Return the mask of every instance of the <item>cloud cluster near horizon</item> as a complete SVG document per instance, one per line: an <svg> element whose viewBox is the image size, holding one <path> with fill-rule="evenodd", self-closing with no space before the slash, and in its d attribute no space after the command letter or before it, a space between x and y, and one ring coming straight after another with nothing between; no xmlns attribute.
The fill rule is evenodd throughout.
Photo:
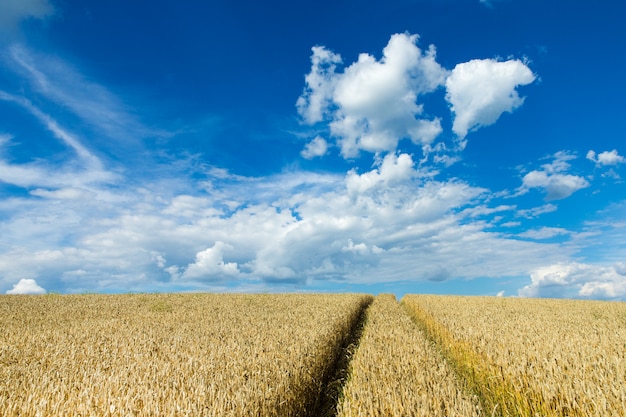
<svg viewBox="0 0 626 417"><path fill-rule="evenodd" d="M41 294L45 294L46 290L38 285L34 279L21 279L17 284L13 285L12 289L6 291L6 294L13 295Z"/></svg>

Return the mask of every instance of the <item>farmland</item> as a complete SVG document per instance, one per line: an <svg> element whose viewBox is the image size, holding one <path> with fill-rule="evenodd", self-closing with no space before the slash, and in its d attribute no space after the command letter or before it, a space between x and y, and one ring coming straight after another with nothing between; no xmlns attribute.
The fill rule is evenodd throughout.
<svg viewBox="0 0 626 417"><path fill-rule="evenodd" d="M344 339L350 334L351 327L371 297L363 295L254 295L171 294L167 295L88 295L80 296L2 297L0 303L0 415L5 416L79 416L157 416L259 416L264 415L299 416L316 407L316 401Z"/></svg>
<svg viewBox="0 0 626 417"><path fill-rule="evenodd" d="M178 294L0 296L0 416L382 416L626 416L626 303L556 300L408 295L399 303L392 295L336 294L197 294Z"/></svg>
<svg viewBox="0 0 626 417"><path fill-rule="evenodd" d="M451 416L468 417L481 415L476 399L462 389L462 384L434 346L425 337L402 309L393 296L383 295L377 297L368 311L367 324L362 336L358 349L351 362L350 377L345 387L338 415L342 417L355 416L403 416L412 415L440 417Z"/></svg>
<svg viewBox="0 0 626 417"><path fill-rule="evenodd" d="M448 358L455 363L459 374L479 393L485 406L506 415L575 416L626 416L626 303L591 301L495 298L491 297L443 297L419 295L404 296L403 303L433 340L437 341Z"/></svg>

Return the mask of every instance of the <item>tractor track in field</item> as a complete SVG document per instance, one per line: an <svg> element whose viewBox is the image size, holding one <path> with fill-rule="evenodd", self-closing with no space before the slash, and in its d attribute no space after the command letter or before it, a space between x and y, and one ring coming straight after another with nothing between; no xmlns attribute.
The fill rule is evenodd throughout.
<svg viewBox="0 0 626 417"><path fill-rule="evenodd" d="M359 345L361 337L365 328L367 315L368 310L374 299L373 297L364 304L352 324L348 335L345 339L334 360L329 372L323 382L323 389L309 413L310 417L316 416L321 417L333 417L337 415L337 405L342 395L343 389L350 372L350 363Z"/></svg>

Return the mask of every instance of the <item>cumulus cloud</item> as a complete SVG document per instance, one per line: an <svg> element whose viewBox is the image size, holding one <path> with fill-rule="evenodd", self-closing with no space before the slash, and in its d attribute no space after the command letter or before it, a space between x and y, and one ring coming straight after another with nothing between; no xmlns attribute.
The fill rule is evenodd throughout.
<svg viewBox="0 0 626 417"><path fill-rule="evenodd" d="M464 139L468 132L495 123L504 112L512 112L523 104L524 99L518 95L517 87L532 83L536 77L524 62L517 60L499 61L492 59L477 59L459 64L450 72L436 61L436 51L433 45L422 51L417 45L419 36L406 33L392 35L380 59L362 52L356 61L341 69L342 59L339 55L322 46L313 47L311 71L305 78L305 89L295 104L304 122L310 124L326 121L331 137L335 139L344 158L354 158L362 151L373 152L394 152L401 140L408 139L428 153L434 140L443 132L441 118L428 115L420 99L445 85L446 99L454 115L453 131L460 140L457 145L461 151L465 144ZM457 161L455 157L445 154L436 156L438 162L448 166ZM306 149L303 155L311 155Z"/></svg>
<svg viewBox="0 0 626 417"><path fill-rule="evenodd" d="M315 157L319 157L325 155L328 148L328 144L326 140L320 136L316 136L313 140L306 144L305 149L302 150L301 155L306 159L311 159Z"/></svg>
<svg viewBox="0 0 626 417"><path fill-rule="evenodd" d="M177 277L183 279L204 279L209 280L226 276L233 276L239 274L238 265L234 262L225 262L223 258L223 252L233 250L232 246L224 242L218 241L211 247L197 253L195 258L195 262L188 265L184 272ZM178 271L175 268L169 271Z"/></svg>
<svg viewBox="0 0 626 417"><path fill-rule="evenodd" d="M550 174L545 171L531 171L523 177L523 185L528 188L541 188L546 191L546 201L558 200L563 199L568 197L578 190L588 187L589 185L588 181L581 177L569 174Z"/></svg>
<svg viewBox="0 0 626 417"><path fill-rule="evenodd" d="M440 181L420 176L409 154L386 154L369 172L349 172L339 182L334 175L300 176L289 173L257 179L226 176L211 178L218 193L181 194L155 183L150 190L129 190L126 200L117 202L102 213L95 211L104 202L61 198L52 205L46 200L1 201L0 207L19 214L2 220L3 239L15 245L0 253L0 275L18 281L20 276L46 277L46 286L65 291L212 289L229 282L232 289L249 283L298 286L330 280L348 283L392 282L401 280L448 279L452 277L519 276L530 267L563 260L564 247L510 238L486 231L487 226L467 208L484 206L489 195L486 191L458 180Z"/></svg>
<svg viewBox="0 0 626 417"><path fill-rule="evenodd" d="M321 46L316 46L312 48L311 64L311 72L305 76L306 88L297 101L296 105L299 113L303 118L306 123L311 124L322 121L326 115L327 109L331 104L333 90L337 80L336 68L338 64L342 63L341 56Z"/></svg>
<svg viewBox="0 0 626 417"><path fill-rule="evenodd" d="M620 263L610 266L601 266L590 264L572 262L568 263L559 263L535 269L531 274L531 283L518 291L519 295L523 297L573 297L615 299L625 298L626 294L626 278L624 264Z"/></svg>
<svg viewBox="0 0 626 417"><path fill-rule="evenodd" d="M447 71L436 62L436 52L433 46L423 52L417 45L418 35L393 34L384 50L380 60L366 53L359 54L358 60L340 72L336 72L336 64L341 63L341 57L323 47L313 48L311 72L307 75L305 89L297 103L298 111L307 123L329 120L331 134L338 139L342 155L347 158L354 157L362 150L373 152L394 150L400 140L406 138L417 144L430 144L442 131L440 119L423 117L423 106L417 103L419 96L433 91L444 83Z"/></svg>
<svg viewBox="0 0 626 417"><path fill-rule="evenodd" d="M14 284L12 289L6 291L6 294L42 294L46 293L46 290L38 285L34 279L22 279L16 284Z"/></svg>
<svg viewBox="0 0 626 417"><path fill-rule="evenodd" d="M617 150L615 149L611 151L605 151L598 154L593 150L589 150L586 156L586 158L594 162L599 166L615 166L626 162L626 158L618 154Z"/></svg>
<svg viewBox="0 0 626 417"><path fill-rule="evenodd" d="M563 199L572 195L573 193L590 185L588 181L582 177L565 173L571 167L568 161L576 158L576 156L565 152L559 152L554 155L554 159L552 163L542 165L542 169L530 171L523 177L520 192L523 193L533 188L538 188L543 190L546 194L545 200L549 201Z"/></svg>
<svg viewBox="0 0 626 417"><path fill-rule="evenodd" d="M503 112L511 112L523 104L524 98L519 97L516 87L532 83L535 79L535 74L522 62L518 60L510 60L503 62L492 59L477 59L456 65L446 81L446 99L450 104L454 117L453 130L460 138L464 138L470 130L474 130L495 123Z"/></svg>
<svg viewBox="0 0 626 417"><path fill-rule="evenodd" d="M42 19L50 16L54 14L54 8L49 0L3 0L0 4L0 32L6 32L11 33L16 29L21 21L29 18L38 19Z"/></svg>
<svg viewBox="0 0 626 417"><path fill-rule="evenodd" d="M376 188L383 187L388 188L400 183L407 181L418 173L413 169L414 163L410 155L406 154L388 154L378 163L378 167L361 175L357 174L355 170L351 170L348 174L346 181L346 185L349 195L360 194Z"/></svg>

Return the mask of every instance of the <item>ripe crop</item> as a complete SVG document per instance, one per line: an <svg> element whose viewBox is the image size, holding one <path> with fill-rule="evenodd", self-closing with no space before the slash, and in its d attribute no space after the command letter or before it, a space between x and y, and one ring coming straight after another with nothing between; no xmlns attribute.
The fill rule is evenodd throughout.
<svg viewBox="0 0 626 417"><path fill-rule="evenodd" d="M344 389L343 397L340 402L338 417L358 416L481 416L477 400L463 390L463 385L437 350L396 301L394 296L380 295L368 310L364 331L358 348L351 362L349 379Z"/></svg>
<svg viewBox="0 0 626 417"><path fill-rule="evenodd" d="M314 295L152 294L154 295L0 296L0 416L301 416L313 409L336 356L360 312L370 300L371 296L350 294L338 295Z"/></svg>
<svg viewBox="0 0 626 417"><path fill-rule="evenodd" d="M440 346L460 374L479 395L486 410L501 416L626 416L626 304L594 301L531 299L510 299L487 297L451 297L411 295L403 297L403 303L417 321Z"/></svg>
<svg viewBox="0 0 626 417"><path fill-rule="evenodd" d="M318 416L520 416L555 417L626 416L626 303L561 300L406 295L400 305L392 295L332 294L131 294L123 295L76 295L0 296L0 416Z"/></svg>

